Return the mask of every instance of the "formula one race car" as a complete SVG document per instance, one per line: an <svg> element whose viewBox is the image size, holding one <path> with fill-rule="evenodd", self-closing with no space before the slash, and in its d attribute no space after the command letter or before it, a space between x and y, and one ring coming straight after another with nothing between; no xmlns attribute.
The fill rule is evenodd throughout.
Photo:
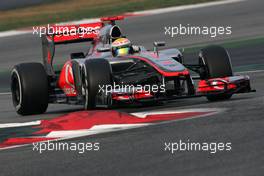
<svg viewBox="0 0 264 176"><path fill-rule="evenodd" d="M60 103L84 105L84 109L92 109L98 107L110 107L114 105L137 103L159 102L172 99L205 96L209 101L225 100L231 98L232 94L251 92L250 81L248 76L234 76L229 56L226 50L219 46L209 46L201 50L196 64L189 65L184 63L183 55L179 50L175 48L160 50L159 48L166 44L163 42L154 42L154 51L147 50L142 46L135 46L129 43L121 32L120 27L115 24L115 20L123 20L122 16L101 18L101 22L76 25L56 26L52 26L53 34L48 32L42 36L43 60L43 64L37 63L24 63L16 65L13 69L11 75L11 86L13 102L18 114L23 115L45 113L49 103ZM79 42L85 41L89 41L91 46L87 53L71 53L70 58L59 71L55 70L53 66L53 61L56 45ZM117 55L113 47L113 43L118 40L120 45L122 43L121 39L129 44L126 49L120 51L128 51L127 55ZM190 72L196 72L199 76L193 77ZM194 82L194 78L199 80L195 86ZM117 49L119 45L114 45Z"/></svg>

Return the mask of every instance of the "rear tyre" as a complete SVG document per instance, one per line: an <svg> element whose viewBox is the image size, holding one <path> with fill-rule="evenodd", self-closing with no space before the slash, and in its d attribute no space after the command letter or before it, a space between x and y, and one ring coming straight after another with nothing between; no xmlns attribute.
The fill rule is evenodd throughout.
<svg viewBox="0 0 264 176"><path fill-rule="evenodd" d="M90 59L85 61L85 69L84 73L85 77L84 81L85 97L85 109L92 109L96 107L96 94L97 96L99 90L99 86L104 88L108 85L112 85L112 72L111 67L108 61L104 59Z"/></svg>
<svg viewBox="0 0 264 176"><path fill-rule="evenodd" d="M233 76L232 66L228 52L224 48L220 46L213 45L205 48L201 50L200 55L199 62L205 66L205 71L203 75L201 75L202 80L203 79L220 78L226 77ZM218 94L214 95L208 95L207 98L209 101L213 101L226 100L231 98L233 94Z"/></svg>
<svg viewBox="0 0 264 176"><path fill-rule="evenodd" d="M23 115L40 114L45 112L48 106L48 82L47 75L44 68L42 64L38 63L25 63L17 65L13 68L11 74L11 88L13 104L18 114Z"/></svg>

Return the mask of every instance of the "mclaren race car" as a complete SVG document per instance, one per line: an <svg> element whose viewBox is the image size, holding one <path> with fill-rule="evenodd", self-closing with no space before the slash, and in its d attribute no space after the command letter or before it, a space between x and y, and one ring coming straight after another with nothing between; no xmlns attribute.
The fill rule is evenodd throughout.
<svg viewBox="0 0 264 176"><path fill-rule="evenodd" d="M49 103L58 103L83 105L85 109L92 109L98 107L110 107L115 105L126 104L157 102L165 101L173 99L205 96L210 101L225 100L230 99L233 94L240 93L245 93L253 91L250 86L250 80L248 76L235 76L233 73L230 58L228 53L223 47L214 45L206 47L201 50L197 59L197 64L185 64L181 51L175 48L165 49L159 49L166 44L163 42L154 42L154 49L150 51L142 46L137 46L130 43L122 33L120 27L115 24L116 20L123 20L122 16L100 18L100 22L76 25L54 26L51 28L53 32L48 32L42 36L43 64L39 63L22 63L15 66L11 73L11 85L13 104L18 114L24 115L45 113ZM89 42L90 47L86 53L71 53L70 58L60 70L55 70L53 64L55 50L55 46L62 44L84 42ZM125 49L121 48L119 56L114 49L113 44L115 41L119 41L115 47L116 50L124 42L128 44ZM192 76L194 71L198 76ZM127 51L126 55L121 53Z"/></svg>

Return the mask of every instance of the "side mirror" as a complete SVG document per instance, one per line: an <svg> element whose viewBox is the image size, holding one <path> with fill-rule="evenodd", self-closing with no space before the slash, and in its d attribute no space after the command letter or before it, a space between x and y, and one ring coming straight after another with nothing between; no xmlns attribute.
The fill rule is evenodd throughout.
<svg viewBox="0 0 264 176"><path fill-rule="evenodd" d="M166 45L167 44L163 41L157 41L153 43L155 47L161 47Z"/></svg>
<svg viewBox="0 0 264 176"><path fill-rule="evenodd" d="M111 51L111 48L103 47L99 48L97 48L97 51L100 52L107 52Z"/></svg>
<svg viewBox="0 0 264 176"><path fill-rule="evenodd" d="M153 43L154 45L154 51L157 55L158 56L159 56L158 47L166 46L164 45L167 44L163 41L157 41Z"/></svg>
<svg viewBox="0 0 264 176"><path fill-rule="evenodd" d="M183 54L185 50L185 48L182 48L180 50Z"/></svg>

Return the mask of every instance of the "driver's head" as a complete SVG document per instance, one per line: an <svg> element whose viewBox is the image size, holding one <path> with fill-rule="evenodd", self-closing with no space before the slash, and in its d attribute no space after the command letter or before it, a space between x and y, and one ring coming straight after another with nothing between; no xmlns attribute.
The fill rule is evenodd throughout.
<svg viewBox="0 0 264 176"><path fill-rule="evenodd" d="M124 56L129 54L131 49L131 42L126 38L119 38L117 39L112 43L111 47L113 56Z"/></svg>

